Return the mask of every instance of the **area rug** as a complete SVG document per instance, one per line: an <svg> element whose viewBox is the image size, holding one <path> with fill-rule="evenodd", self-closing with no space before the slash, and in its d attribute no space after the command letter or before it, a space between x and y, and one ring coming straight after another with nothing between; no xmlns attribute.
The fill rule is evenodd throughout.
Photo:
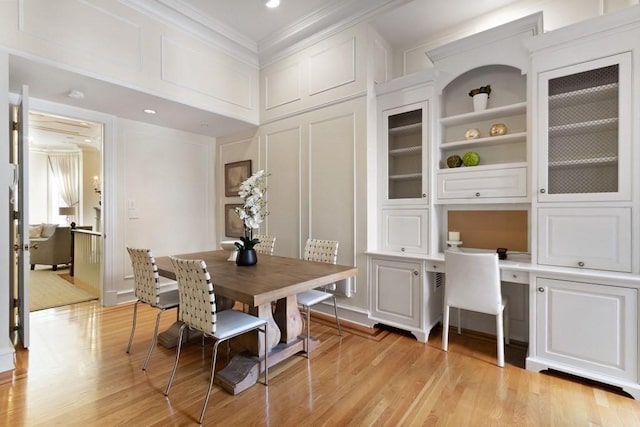
<svg viewBox="0 0 640 427"><path fill-rule="evenodd" d="M43 270L30 271L29 282L30 312L56 307L73 304L86 301L98 299L97 297L75 286L64 279L56 272Z"/></svg>

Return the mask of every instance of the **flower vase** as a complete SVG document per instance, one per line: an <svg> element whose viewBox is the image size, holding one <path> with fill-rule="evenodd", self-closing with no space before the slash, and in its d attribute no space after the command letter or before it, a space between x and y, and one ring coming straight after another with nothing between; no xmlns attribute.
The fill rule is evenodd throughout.
<svg viewBox="0 0 640 427"><path fill-rule="evenodd" d="M487 108L489 94L487 93L478 93L472 97L473 103L473 107L474 111L479 111L486 110Z"/></svg>
<svg viewBox="0 0 640 427"><path fill-rule="evenodd" d="M236 261L236 265L241 266L249 266L257 264L257 257L255 249L240 249L237 254Z"/></svg>

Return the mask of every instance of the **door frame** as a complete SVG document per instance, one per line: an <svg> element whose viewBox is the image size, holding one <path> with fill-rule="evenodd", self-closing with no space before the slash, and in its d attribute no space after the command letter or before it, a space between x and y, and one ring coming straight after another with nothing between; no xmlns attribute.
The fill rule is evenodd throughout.
<svg viewBox="0 0 640 427"><path fill-rule="evenodd" d="M114 257L114 240L106 236L114 236L116 212L115 205L117 199L115 193L116 186L114 185L117 169L117 164L115 152L116 117L108 114L30 97L29 102L29 111L37 111L41 113L67 117L80 120L90 121L103 124L102 159L102 219L103 251L100 300L103 306L115 305L117 301L117 289L111 289L108 285L115 282L111 279L113 275ZM14 106L18 99L17 95L10 92L10 104Z"/></svg>

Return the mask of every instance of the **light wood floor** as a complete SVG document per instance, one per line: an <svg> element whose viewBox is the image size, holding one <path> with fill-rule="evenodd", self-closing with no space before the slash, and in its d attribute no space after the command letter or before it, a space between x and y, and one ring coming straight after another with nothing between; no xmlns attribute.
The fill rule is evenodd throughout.
<svg viewBox="0 0 640 427"><path fill-rule="evenodd" d="M529 372L523 369L525 350L512 346L507 349L507 366L502 370L495 365L495 345L489 340L451 333L449 353L440 350L440 331L436 329L426 345L397 332L381 332L371 335L347 328L341 340L331 322L312 321L312 334L323 341L310 360L296 356L272 369L269 388L259 384L235 397L215 387L205 418L205 425L297 426L306 425L407 425L481 426L485 425L532 426L640 426L640 403L614 390L561 376ZM30 350L17 352L18 368L12 373L0 374L0 426L60 425L65 426L143 426L196 425L207 383L210 346L204 352L198 343L186 346L169 399L163 395L175 351L157 347L146 374L140 368L149 340L156 311L141 306L137 332L131 356L125 353L131 320L132 305L102 308L94 301L71 306L40 311L32 314L32 344ZM168 327L175 318L174 312L164 314L163 327Z"/></svg>

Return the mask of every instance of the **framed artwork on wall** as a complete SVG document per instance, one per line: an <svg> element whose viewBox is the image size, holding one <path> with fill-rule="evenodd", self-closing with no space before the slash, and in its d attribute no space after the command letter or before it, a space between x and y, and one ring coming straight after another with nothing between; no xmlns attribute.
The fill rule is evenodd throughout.
<svg viewBox="0 0 640 427"><path fill-rule="evenodd" d="M225 197L232 197L237 196L242 182L250 177L252 172L251 167L251 160L245 160L226 164L225 165Z"/></svg>
<svg viewBox="0 0 640 427"><path fill-rule="evenodd" d="M242 204L225 204L225 236L238 238L244 235L244 227L242 221L236 213L235 210L236 207L242 207Z"/></svg>

